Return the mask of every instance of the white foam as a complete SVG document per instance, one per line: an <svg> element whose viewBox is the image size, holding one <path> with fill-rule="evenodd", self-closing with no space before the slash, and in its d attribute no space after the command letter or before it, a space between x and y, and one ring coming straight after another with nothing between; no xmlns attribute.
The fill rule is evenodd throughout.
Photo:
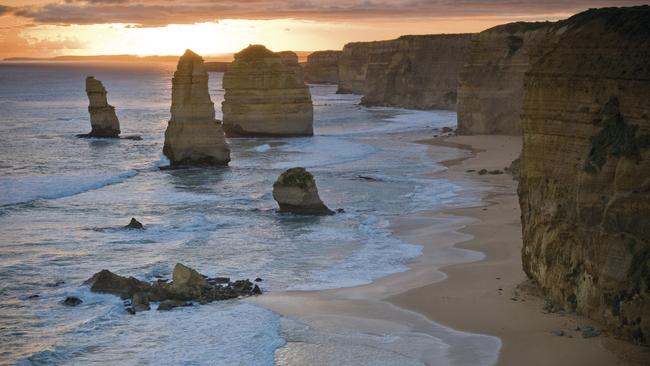
<svg viewBox="0 0 650 366"><path fill-rule="evenodd" d="M135 169L115 175L90 175L68 176L10 176L0 177L0 206L29 202L40 199L57 199L82 193L87 191L99 189L109 185L121 183L128 178L136 176L138 173Z"/></svg>
<svg viewBox="0 0 650 366"><path fill-rule="evenodd" d="M271 146L268 144L264 144L262 145L256 146L253 150L257 152L267 152L271 150Z"/></svg>

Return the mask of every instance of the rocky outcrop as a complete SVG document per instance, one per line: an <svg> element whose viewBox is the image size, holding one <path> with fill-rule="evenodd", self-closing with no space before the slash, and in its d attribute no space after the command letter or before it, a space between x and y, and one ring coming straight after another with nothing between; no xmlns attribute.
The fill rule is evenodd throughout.
<svg viewBox="0 0 650 366"><path fill-rule="evenodd" d="M361 103L367 106L392 106L415 109L435 109L454 110L456 106L459 73L466 59L471 41L471 34L443 35L405 36L389 42L394 43L394 47L386 47L394 50L385 62L369 62L366 67L365 90Z"/></svg>
<svg viewBox="0 0 650 366"><path fill-rule="evenodd" d="M304 68L305 81L308 83L321 84L338 84L338 64L342 51L329 51L317 51L310 54L307 58L307 62Z"/></svg>
<svg viewBox="0 0 650 366"><path fill-rule="evenodd" d="M248 280L222 281L223 277L209 278L182 264L177 263L173 271L173 279L171 283L161 280L150 283L138 280L133 277L125 277L117 275L107 270L103 270L97 273L83 284L89 285L92 292L113 294L119 296L123 299L128 300L125 304L127 312L133 313L150 310L150 302L160 302L158 310L168 310L181 306L191 306L193 301L201 303L231 299L243 296L249 296L262 294L261 288Z"/></svg>
<svg viewBox="0 0 650 366"><path fill-rule="evenodd" d="M552 23L548 22L538 23L517 22L498 26L484 31L474 36L467 61L460 74L457 111L458 121L458 132L462 134L521 134L521 116L523 99L523 83L524 75L529 68L531 51L541 42Z"/></svg>
<svg viewBox="0 0 650 366"><path fill-rule="evenodd" d="M320 199L314 178L305 168L298 167L289 169L281 174L273 186L273 197L277 202L280 208L280 212L289 212L298 214L313 215L327 215L335 213L328 208Z"/></svg>
<svg viewBox="0 0 650 366"><path fill-rule="evenodd" d="M166 131L163 152L170 162L171 166L222 165L227 165L230 160L230 150L226 142L221 122L215 119L214 106L210 98L208 87L208 74L205 69L203 58L188 49L183 56L179 59L177 69L172 80L172 94L171 117Z"/></svg>
<svg viewBox="0 0 650 366"><path fill-rule="evenodd" d="M79 136L86 137L100 137L117 138L121 132L119 122L115 112L115 108L107 103L107 92L101 81L98 80L91 76L86 77L86 91L89 101L89 105L88 109L90 117L92 131L88 134Z"/></svg>
<svg viewBox="0 0 650 366"><path fill-rule="evenodd" d="M523 229L522 259L525 273L537 282L550 299L566 309L577 311L599 321L615 334L642 344L650 343L650 98L650 6L625 8L607 8L586 11L554 25L538 50L539 55L526 76L522 121L524 141L519 191Z"/></svg>
<svg viewBox="0 0 650 366"><path fill-rule="evenodd" d="M144 229L144 225L140 222L134 218L131 218L130 223L123 227L126 229Z"/></svg>
<svg viewBox="0 0 650 366"><path fill-rule="evenodd" d="M224 75L223 84L225 93L222 105L225 133L230 136L313 136L313 109L310 91L304 82L302 67L298 64L296 55L292 52L275 53L260 45L251 45L235 55L235 60Z"/></svg>

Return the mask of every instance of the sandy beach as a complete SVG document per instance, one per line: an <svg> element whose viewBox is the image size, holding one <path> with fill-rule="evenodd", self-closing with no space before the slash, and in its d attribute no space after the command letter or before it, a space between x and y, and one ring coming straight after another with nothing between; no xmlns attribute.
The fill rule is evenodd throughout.
<svg viewBox="0 0 650 366"><path fill-rule="evenodd" d="M461 182L475 182L482 190L482 204L476 207L439 211L426 211L392 220L392 232L400 239L423 246L423 254L411 263L409 271L389 276L366 286L324 291L271 293L254 301L290 318L296 319L316 329L340 333L342 329L376 335L388 334L413 335L422 333L446 337L451 346L448 352L456 364L477 364L471 351L475 344L466 343L467 338L456 339L444 332L461 331L492 336L500 338L498 359L485 361L505 365L643 365L648 358L647 350L614 339L606 334L591 338L583 338L578 328L595 324L577 315L545 311L543 298L537 294L522 270L520 254L521 246L521 228L515 182L510 174L478 174L479 169L504 170L521 152L521 138L510 136L460 136L420 142L433 145L460 148L468 152L467 157L446 161L447 170L435 176ZM277 353L278 364L283 364L282 359L300 359L298 348L304 348L307 343L304 339L289 344ZM304 359L311 364L330 364L337 362L336 355L328 355L318 350L310 350L319 357ZM427 358L426 351L420 358L424 364L437 364L437 359ZM355 343L354 338L339 340L347 346Z"/></svg>

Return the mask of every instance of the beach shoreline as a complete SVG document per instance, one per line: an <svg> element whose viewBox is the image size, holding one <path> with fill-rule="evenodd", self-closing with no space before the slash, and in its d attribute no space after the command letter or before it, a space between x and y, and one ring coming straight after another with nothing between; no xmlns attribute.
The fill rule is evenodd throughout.
<svg viewBox="0 0 650 366"><path fill-rule="evenodd" d="M605 334L594 338L583 338L576 327L596 324L573 314L543 312L543 300L528 283L520 262L521 228L515 181L510 174L476 174L481 169L503 171L521 152L521 136L457 136L448 138L438 138L417 142L434 146L458 148L469 152L467 156L448 160L442 163L447 169L434 176L460 182L470 182L481 187L481 204L470 207L423 211L390 220L393 235L402 240L424 246L422 255L410 262L408 271L391 275L359 287L313 291L294 291L271 293L252 301L291 319L296 319L312 327L333 331L343 328L376 335L416 333L421 332L449 337L455 331L484 337L477 343L498 349L498 359L484 358L485 364L514 365L522 364L557 365L637 365L644 358L643 349L612 338ZM454 364L473 364L477 360L462 353L467 352L461 337L458 344L452 344L447 353ZM435 364L440 361L421 355L423 364ZM555 335L559 331L565 332L562 336Z"/></svg>

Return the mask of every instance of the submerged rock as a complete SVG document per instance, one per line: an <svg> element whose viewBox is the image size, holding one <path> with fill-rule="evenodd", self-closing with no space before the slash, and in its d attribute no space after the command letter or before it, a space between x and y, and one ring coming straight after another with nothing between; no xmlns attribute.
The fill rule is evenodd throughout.
<svg viewBox="0 0 650 366"><path fill-rule="evenodd" d="M320 199L314 178L305 168L298 167L289 169L281 174L273 186L273 197L278 203L280 208L280 212L288 212L300 214L315 215L330 215L334 213Z"/></svg>
<svg viewBox="0 0 650 366"><path fill-rule="evenodd" d="M77 297L71 296L70 297L66 297L66 298L63 302L64 305L74 307L79 305L84 302L83 301Z"/></svg>
<svg viewBox="0 0 650 366"><path fill-rule="evenodd" d="M313 108L310 91L304 81L302 66L298 64L296 55L292 52L275 53L260 45L251 45L235 55L235 59L224 75L223 82L225 93L222 105L225 133L230 136L313 136Z"/></svg>
<svg viewBox="0 0 650 366"><path fill-rule="evenodd" d="M90 117L92 131L88 134L78 136L83 137L100 137L115 138L119 137L120 131L119 121L115 113L115 108L107 103L107 92L101 81L98 80L91 76L86 77L86 91L89 101L89 105L88 109Z"/></svg>
<svg viewBox="0 0 650 366"><path fill-rule="evenodd" d="M138 221L134 218L131 218L131 220L129 224L125 226L125 228L130 229L144 229L144 228L143 224Z"/></svg>
<svg viewBox="0 0 650 366"><path fill-rule="evenodd" d="M131 277L125 277L117 275L107 270L102 270L85 282L93 292L108 293L119 296L123 299L127 299L124 303L126 310L131 313L143 312L150 309L150 302L160 302L158 310L169 310L175 307L192 305L192 300L203 304L215 301L231 299L243 296L250 296L262 294L262 290L248 279L231 282L226 277L208 278L202 275L193 269L177 262L173 272L173 281L169 283L157 280L151 283L144 282Z"/></svg>
<svg viewBox="0 0 650 366"><path fill-rule="evenodd" d="M170 166L212 166L227 165L230 160L230 150L225 138L221 122L215 119L214 106L210 98L208 87L208 74L205 69L203 58L188 49L179 60L177 69L172 80L172 95L171 118L166 129L163 152L170 162Z"/></svg>

